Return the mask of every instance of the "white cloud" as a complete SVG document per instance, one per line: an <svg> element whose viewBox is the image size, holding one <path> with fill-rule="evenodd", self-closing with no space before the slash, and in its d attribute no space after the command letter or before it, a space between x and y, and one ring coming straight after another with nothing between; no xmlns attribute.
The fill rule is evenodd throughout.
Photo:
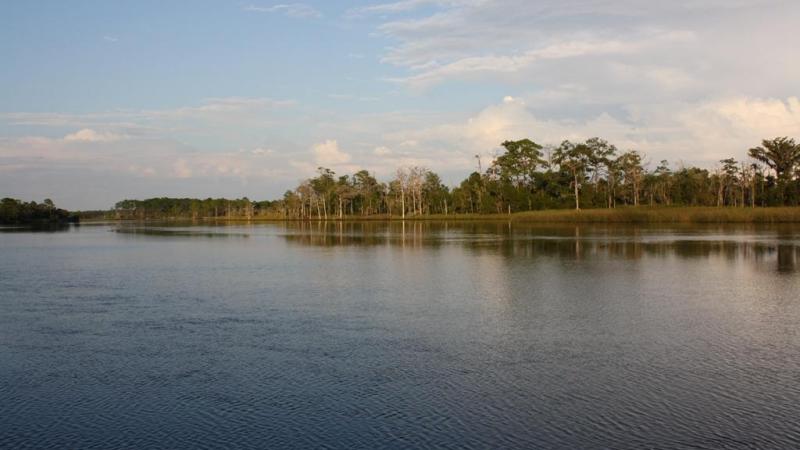
<svg viewBox="0 0 800 450"><path fill-rule="evenodd" d="M260 147L250 151L251 155L262 156L271 155L275 153L274 150L267 148L260 148Z"/></svg>
<svg viewBox="0 0 800 450"><path fill-rule="evenodd" d="M703 165L711 165L719 159L730 157L746 159L747 149L760 143L761 139L782 136L800 136L800 100L794 96L784 100L734 97L708 102L660 104L629 114L615 115L600 113L582 120L541 118L534 114L526 102L507 97L500 103L487 107L466 120L413 129L397 131L383 137L389 142L402 142L410 138L416 142L414 155L449 152L447 157L435 158L433 168L468 167L475 154L486 155L498 150L502 141L529 138L543 145L557 145L563 139L582 140L597 136L607 139L623 150L633 149L641 151L655 160L666 159L675 162L681 160Z"/></svg>
<svg viewBox="0 0 800 450"><path fill-rule="evenodd" d="M312 149L316 163L325 166L334 166L348 163L351 159L351 155L340 150L337 140L330 140L330 139L314 145Z"/></svg>
<svg viewBox="0 0 800 450"><path fill-rule="evenodd" d="M783 136L800 137L800 100L795 96L784 100L776 99L764 99L740 97L733 97L725 99L705 102L676 114L679 129L685 130L685 136L703 144L702 153L706 158L715 160L731 156L742 156L744 150L759 144L762 139ZM674 136L674 141L678 140L681 136Z"/></svg>
<svg viewBox="0 0 800 450"><path fill-rule="evenodd" d="M133 175L139 177L154 177L157 175L157 171L152 167L143 167L136 164L132 164L128 166L128 171Z"/></svg>
<svg viewBox="0 0 800 450"><path fill-rule="evenodd" d="M244 8L245 11L267 13L282 13L289 17L296 18L318 18L322 17L322 13L310 5L298 3L291 4L279 4L271 6L259 6L251 5Z"/></svg>
<svg viewBox="0 0 800 450"><path fill-rule="evenodd" d="M64 137L64 140L70 142L111 142L127 138L127 136L106 132L99 132L92 129L85 128L73 133L69 134Z"/></svg>
<svg viewBox="0 0 800 450"><path fill-rule="evenodd" d="M383 146L380 146L373 149L373 154L377 156L386 156L392 154L392 150L387 147Z"/></svg>
<svg viewBox="0 0 800 450"><path fill-rule="evenodd" d="M177 159L173 164L173 172L176 177L181 178L192 178L193 172L188 163L185 159Z"/></svg>

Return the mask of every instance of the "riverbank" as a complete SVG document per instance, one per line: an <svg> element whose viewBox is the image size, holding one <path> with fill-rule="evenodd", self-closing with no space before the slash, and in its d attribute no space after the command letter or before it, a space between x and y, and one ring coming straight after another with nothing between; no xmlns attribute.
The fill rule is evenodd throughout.
<svg viewBox="0 0 800 450"><path fill-rule="evenodd" d="M513 214L512 220L523 222L556 222L579 223L800 223L800 207L751 208L717 207L625 207L612 209L572 210L538 211L524 212Z"/></svg>
<svg viewBox="0 0 800 450"><path fill-rule="evenodd" d="M276 214L251 217L187 218L179 217L147 219L156 222L173 221L214 222L254 222L305 221L346 221L350 222L365 221L493 221L499 220L526 223L721 223L800 223L800 207L739 208L729 207L621 207L612 209L557 210L528 211L509 214L466 214L407 216L403 219L396 215L348 216L341 219L337 217L301 219L286 218ZM97 220L85 219L83 223L90 223Z"/></svg>

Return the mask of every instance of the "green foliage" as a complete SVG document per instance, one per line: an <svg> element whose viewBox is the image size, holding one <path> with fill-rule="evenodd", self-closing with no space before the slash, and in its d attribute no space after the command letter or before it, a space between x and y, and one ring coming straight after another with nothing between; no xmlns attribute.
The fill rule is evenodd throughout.
<svg viewBox="0 0 800 450"><path fill-rule="evenodd" d="M777 192L778 198L781 204L796 204L798 197L798 188L796 184L797 173L800 168L800 144L796 144L794 140L787 137L779 137L771 140L762 140L762 146L749 149L749 154L752 158L767 165L771 169L775 172L777 180Z"/></svg>
<svg viewBox="0 0 800 450"><path fill-rule="evenodd" d="M23 202L19 200L10 198L3 198L0 202L0 224L4 225L37 224L49 224L77 222L79 218L67 211L56 207L52 200L46 198L42 203L30 202Z"/></svg>
<svg viewBox="0 0 800 450"><path fill-rule="evenodd" d="M749 155L756 160L764 163L776 172L778 178L782 178L787 176L791 176L794 170L800 163L800 145L796 144L794 140L787 137L780 137L770 140L762 140L762 146L749 149Z"/></svg>
<svg viewBox="0 0 800 450"><path fill-rule="evenodd" d="M187 218L195 219L206 218L254 218L271 211L275 202L270 201L254 202L246 198L232 200L221 198L216 199L208 198L204 200L187 198L169 198L164 197L142 200L124 200L117 203L113 211L113 218L122 219L135 219L139 220L154 219L164 219Z"/></svg>
<svg viewBox="0 0 800 450"><path fill-rule="evenodd" d="M349 217L414 218L460 214L505 215L527 211L589 208L593 210L623 208L623 213L591 213L585 217L597 217L601 220L650 220L654 217L668 218L636 206L744 207L797 205L800 200L800 147L789 137L764 140L761 147L750 149L749 154L755 161L749 164L737 162L734 158L723 159L714 171L680 165L673 169L667 161L662 161L651 171L645 157L637 151L620 152L616 146L596 136L583 142L563 141L557 148L547 149L529 139L502 142L504 152L496 157L485 173L474 172L452 189L448 188L436 173L421 167L400 167L392 180L381 182L367 170L361 170L352 175L338 175L329 168L319 167L316 176L307 180L275 201L254 202L247 199L187 199L157 198L145 200L124 200L115 206L114 217L127 219L202 218L251 219L328 219ZM691 220L705 220L702 213L694 211Z"/></svg>

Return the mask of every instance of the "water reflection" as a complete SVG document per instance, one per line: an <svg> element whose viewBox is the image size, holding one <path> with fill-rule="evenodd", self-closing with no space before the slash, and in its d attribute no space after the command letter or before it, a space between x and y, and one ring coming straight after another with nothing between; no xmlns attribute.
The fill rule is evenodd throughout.
<svg viewBox="0 0 800 450"><path fill-rule="evenodd" d="M49 233L69 231L80 226L80 224L58 223L46 223L44 224L37 224L13 226L0 226L0 233L36 232Z"/></svg>
<svg viewBox="0 0 800 450"><path fill-rule="evenodd" d="M629 260L648 258L681 258L685 259L716 258L732 262L749 262L761 268L771 267L782 273L795 273L798 269L798 255L800 251L800 229L793 226L641 226L619 225L558 225L524 224L505 222L470 222L399 221L395 222L288 222L276 225L287 242L296 245L325 247L336 246L352 246L357 247L384 246L406 248L433 248L456 245L475 253L497 254L508 257L555 257L568 260L599 259L607 258Z"/></svg>
<svg viewBox="0 0 800 450"><path fill-rule="evenodd" d="M800 252L800 248L796 245L778 245L777 250L777 254L778 272L793 272L797 270L797 263L798 255Z"/></svg>
<svg viewBox="0 0 800 450"><path fill-rule="evenodd" d="M177 238L181 237L204 238L249 238L249 233L221 231L216 229L209 229L205 228L199 229L182 228L156 227L139 225L137 226L121 226L113 229L114 232L123 235Z"/></svg>

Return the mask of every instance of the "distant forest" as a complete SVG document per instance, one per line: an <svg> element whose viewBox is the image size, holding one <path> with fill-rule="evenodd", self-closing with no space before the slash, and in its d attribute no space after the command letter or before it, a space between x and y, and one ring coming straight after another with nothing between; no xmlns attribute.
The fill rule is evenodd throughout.
<svg viewBox="0 0 800 450"><path fill-rule="evenodd" d="M77 222L79 217L63 209L58 209L50 199L46 199L42 203L30 202L23 202L19 200L10 198L3 198L0 202L0 225L8 225L51 224Z"/></svg>
<svg viewBox="0 0 800 450"><path fill-rule="evenodd" d="M664 160L648 171L643 155L636 151L621 152L612 144L600 138L592 138L582 142L563 141L558 147L545 148L529 139L502 142L503 151L486 170L475 171L453 189L444 185L437 174L423 167L405 167L398 169L393 179L382 182L365 169L350 175L338 175L331 169L320 167L317 176L304 181L293 190L287 190L282 199L255 202L245 198L232 200L224 199L155 198L146 200L124 200L116 204L113 213L116 218L131 219L166 218L251 218L264 217L301 219L310 218L328 219L349 216L390 216L405 217L438 214L492 214L549 209L614 208L621 205L746 207L795 206L800 202L800 145L786 136L763 141L761 146L748 149L749 161L724 159L712 170L681 165L673 168Z"/></svg>

